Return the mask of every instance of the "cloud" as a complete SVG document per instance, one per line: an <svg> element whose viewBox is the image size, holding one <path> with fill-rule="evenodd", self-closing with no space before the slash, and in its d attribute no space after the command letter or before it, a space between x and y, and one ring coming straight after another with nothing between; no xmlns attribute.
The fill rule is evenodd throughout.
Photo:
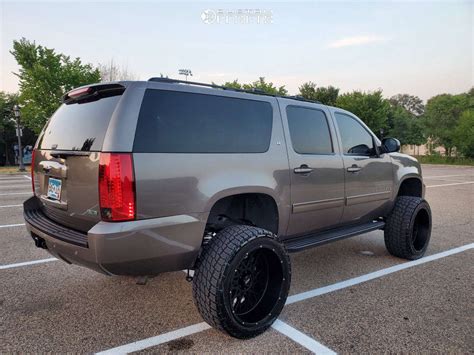
<svg viewBox="0 0 474 355"><path fill-rule="evenodd" d="M335 41L330 43L328 46L330 48L338 48L350 46L356 46L368 44L378 42L383 42L387 40L387 39L381 36L373 35L365 35L363 36L358 36L346 37Z"/></svg>

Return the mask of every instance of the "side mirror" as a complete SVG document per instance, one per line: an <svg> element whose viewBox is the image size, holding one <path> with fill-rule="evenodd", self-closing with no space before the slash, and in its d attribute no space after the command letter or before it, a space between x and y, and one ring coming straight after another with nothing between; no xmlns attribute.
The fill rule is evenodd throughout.
<svg viewBox="0 0 474 355"><path fill-rule="evenodd" d="M400 151L400 142L398 139L392 138L386 138L382 139L382 146L383 148L386 153L396 152Z"/></svg>

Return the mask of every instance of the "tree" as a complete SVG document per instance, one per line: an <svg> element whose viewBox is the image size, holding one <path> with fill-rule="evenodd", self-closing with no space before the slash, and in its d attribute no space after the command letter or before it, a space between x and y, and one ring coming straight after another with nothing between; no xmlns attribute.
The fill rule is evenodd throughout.
<svg viewBox="0 0 474 355"><path fill-rule="evenodd" d="M454 142L459 152L465 156L470 158L474 158L474 110L471 108L462 113L457 126L454 132Z"/></svg>
<svg viewBox="0 0 474 355"><path fill-rule="evenodd" d="M19 73L15 73L19 79L20 95L19 100L22 107L22 119L26 126L38 134L49 117L54 113L61 103L62 96L68 91L76 87L101 81L99 69L95 69L89 64L83 64L79 58L72 59L68 56L56 52L52 49L40 46L23 38L13 42L13 49L10 53L14 56L20 67Z"/></svg>
<svg viewBox="0 0 474 355"><path fill-rule="evenodd" d="M337 98L339 93L339 89L332 86L324 87L317 87L315 83L310 81L302 84L299 88L299 94L306 99L314 101L318 101L326 105L332 106L336 105Z"/></svg>
<svg viewBox="0 0 474 355"><path fill-rule="evenodd" d="M13 106L19 103L18 94L9 94L4 92L0 92L0 165L9 165L14 162L14 153L13 146L17 144L16 128L16 124L13 112ZM32 131L27 128L22 128L22 140L23 146L29 145L33 145L36 140L36 137Z"/></svg>
<svg viewBox="0 0 474 355"><path fill-rule="evenodd" d="M13 118L13 113L12 109L14 105L18 103L18 95L14 94L8 94L4 92L0 92L0 164L10 165L10 162L12 162L13 157L9 148L14 142L15 134L16 136L15 124Z"/></svg>
<svg viewBox="0 0 474 355"><path fill-rule="evenodd" d="M423 120L428 134L433 142L444 147L447 156L451 156L456 140L455 131L463 112L469 108L469 103L470 99L469 94L452 95L448 94L443 94L432 97L428 100L425 113Z"/></svg>
<svg viewBox="0 0 474 355"><path fill-rule="evenodd" d="M237 78L231 82L225 82L222 86L235 89L254 90L258 90L273 95L280 95L282 96L287 95L287 89L283 86L277 87L276 88L272 82L266 82L264 77L259 77L259 79L251 83L247 84L243 84L239 83Z"/></svg>
<svg viewBox="0 0 474 355"><path fill-rule="evenodd" d="M408 144L409 145L420 145L425 143L426 139L423 132L423 127L420 121L416 119L414 115L401 106L392 106L387 120L388 130L388 136L390 136L399 139L402 145Z"/></svg>
<svg viewBox="0 0 474 355"><path fill-rule="evenodd" d="M382 91L378 91L365 93L366 92L355 91L338 96L336 103L336 106L348 110L363 120L372 131L377 134L383 129L385 130L388 128L387 121L390 111L390 105L388 101L382 97Z"/></svg>
<svg viewBox="0 0 474 355"><path fill-rule="evenodd" d="M242 89L242 85L238 82L238 79L233 80L235 81L229 82L225 82L222 86L235 89Z"/></svg>
<svg viewBox="0 0 474 355"><path fill-rule="evenodd" d="M250 90L254 89L263 91L263 92L274 95L283 95L281 96L287 95L287 91L284 86L276 87L274 86L272 82L266 82L264 77L259 77L259 79L249 84L244 84L242 85L243 89Z"/></svg>
<svg viewBox="0 0 474 355"><path fill-rule="evenodd" d="M423 101L416 96L405 94L399 94L391 97L389 100L391 107L387 122L388 128L388 135L396 138L400 140L401 144L416 145L420 145L426 143L426 139L422 123L418 118L424 111Z"/></svg>
<svg viewBox="0 0 474 355"><path fill-rule="evenodd" d="M398 94L391 97L389 101L392 106L398 106L403 108L415 116L419 116L423 114L425 109L423 102L419 97L407 94Z"/></svg>
<svg viewBox="0 0 474 355"><path fill-rule="evenodd" d="M104 82L134 80L139 80L138 76L129 70L127 66L120 66L115 63L112 58L108 63L103 64L99 63L98 68L100 72L101 81Z"/></svg>

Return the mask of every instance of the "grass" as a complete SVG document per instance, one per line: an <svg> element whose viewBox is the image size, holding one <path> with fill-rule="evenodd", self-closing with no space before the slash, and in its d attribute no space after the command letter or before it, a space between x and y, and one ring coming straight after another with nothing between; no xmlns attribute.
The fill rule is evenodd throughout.
<svg viewBox="0 0 474 355"><path fill-rule="evenodd" d="M18 167L19 166L0 166L0 175L17 174L30 174L30 168L29 166L25 166L25 172L19 172Z"/></svg>
<svg viewBox="0 0 474 355"><path fill-rule="evenodd" d="M424 156L415 156L421 164L436 164L457 165L461 165L474 166L474 159L470 158L453 157L449 157L437 155L428 155Z"/></svg>

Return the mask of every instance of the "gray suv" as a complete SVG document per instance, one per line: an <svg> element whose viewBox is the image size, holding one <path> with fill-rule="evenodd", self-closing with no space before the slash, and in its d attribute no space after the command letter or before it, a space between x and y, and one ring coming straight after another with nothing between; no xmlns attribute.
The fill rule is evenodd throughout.
<svg viewBox="0 0 474 355"><path fill-rule="evenodd" d="M28 230L36 245L67 263L81 265L108 275L151 276L168 271L195 270L192 281L195 304L205 321L235 337L248 339L265 331L279 315L287 298L291 277L289 253L383 228L387 249L393 255L408 259L421 258L427 250L431 231L431 211L425 199L420 166L414 158L398 153L401 144L391 137L380 141L359 118L347 111L294 97L285 97L163 78L153 78L146 82L115 82L81 87L66 94L62 105L46 124L35 146L32 168L33 196L24 203L24 215Z"/></svg>

